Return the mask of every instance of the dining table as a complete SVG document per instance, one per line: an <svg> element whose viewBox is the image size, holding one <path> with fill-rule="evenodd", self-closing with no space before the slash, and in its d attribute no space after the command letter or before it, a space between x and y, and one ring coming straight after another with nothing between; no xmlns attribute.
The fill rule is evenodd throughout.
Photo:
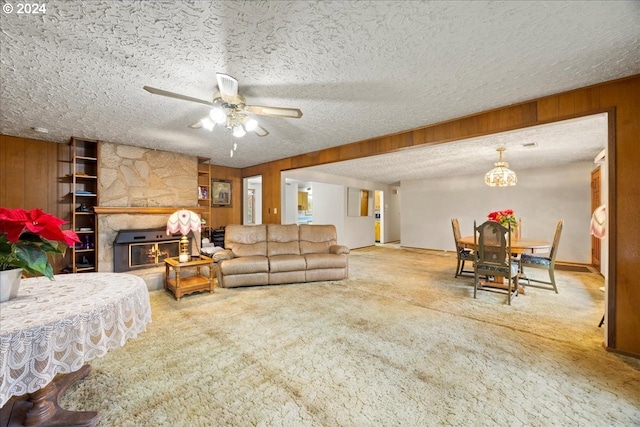
<svg viewBox="0 0 640 427"><path fill-rule="evenodd" d="M549 252L551 248L551 242L541 239L513 236L512 234L510 252L513 254L517 255L525 253L542 253ZM485 280L481 281L480 286L485 286L503 288L507 288L504 282L504 277L496 275L493 279L493 281ZM475 248L474 236L470 235L458 239L458 243L466 248L473 249ZM525 294L524 286L519 285L518 293ZM525 279L526 277L521 271L519 274L519 279Z"/></svg>
<svg viewBox="0 0 640 427"><path fill-rule="evenodd" d="M89 375L91 369L87 362L105 356L109 350L118 349L147 329L146 325L151 322L151 311L147 285L141 277L124 273L98 273L56 274L53 281L45 277L22 278L17 297L0 304L0 426L37 425L94 426L100 419L96 411L68 411L59 406L60 397L75 382Z"/></svg>
<svg viewBox="0 0 640 427"><path fill-rule="evenodd" d="M542 239L519 237L511 236L511 246L510 251L514 254L549 252L551 247L551 242ZM475 245L474 236L470 235L471 236L465 236L459 239L458 243L466 248L473 249Z"/></svg>

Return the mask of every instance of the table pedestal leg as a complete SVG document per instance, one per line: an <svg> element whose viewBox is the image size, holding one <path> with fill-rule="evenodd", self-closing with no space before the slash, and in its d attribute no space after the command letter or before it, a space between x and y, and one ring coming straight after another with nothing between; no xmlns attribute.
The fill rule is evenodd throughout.
<svg viewBox="0 0 640 427"><path fill-rule="evenodd" d="M66 390L74 383L88 375L91 369L90 365L85 365L79 370L71 373L58 376L43 388L21 399L9 401L5 406L0 409L0 427L27 426L95 426L100 418L96 411L69 411L59 407L59 401Z"/></svg>

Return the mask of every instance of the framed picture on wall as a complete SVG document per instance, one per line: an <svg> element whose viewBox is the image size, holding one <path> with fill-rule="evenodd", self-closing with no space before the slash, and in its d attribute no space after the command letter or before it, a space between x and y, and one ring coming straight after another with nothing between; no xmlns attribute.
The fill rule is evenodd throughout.
<svg viewBox="0 0 640 427"><path fill-rule="evenodd" d="M232 194L231 181L226 180L222 180L213 178L211 181L211 206L223 206L230 207L232 200Z"/></svg>

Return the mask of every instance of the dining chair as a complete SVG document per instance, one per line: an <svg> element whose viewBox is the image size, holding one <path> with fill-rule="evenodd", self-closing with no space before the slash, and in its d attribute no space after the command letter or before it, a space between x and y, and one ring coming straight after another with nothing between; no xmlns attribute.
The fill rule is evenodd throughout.
<svg viewBox="0 0 640 427"><path fill-rule="evenodd" d="M487 276L499 276L505 278L504 288L497 283L488 284L480 289L498 292L506 291L508 304L510 305L512 297L518 296L518 283L519 265L518 260L513 259L511 255L511 230L494 221L487 221L478 226L474 220L474 247L476 255L476 259L474 263L474 298L477 298L477 291L480 286L480 275Z"/></svg>
<svg viewBox="0 0 640 427"><path fill-rule="evenodd" d="M554 273L556 256L560 238L563 226L564 220L560 219L557 224L553 241L549 254L545 256L530 254L522 254L520 258L520 270L523 276L527 281L528 286L551 290L552 289L558 294ZM528 278L524 272L524 267L543 269L547 270L549 275L550 281ZM544 286L536 285L531 285L530 282L541 283Z"/></svg>
<svg viewBox="0 0 640 427"><path fill-rule="evenodd" d="M473 251L459 244L459 240L461 239L461 235L459 223L457 218L452 218L451 222L452 224L454 239L457 255L457 265L455 275L455 279L459 276L466 275L466 272L469 276L475 273L473 270L464 270L465 262L468 261L473 263L475 257Z"/></svg>

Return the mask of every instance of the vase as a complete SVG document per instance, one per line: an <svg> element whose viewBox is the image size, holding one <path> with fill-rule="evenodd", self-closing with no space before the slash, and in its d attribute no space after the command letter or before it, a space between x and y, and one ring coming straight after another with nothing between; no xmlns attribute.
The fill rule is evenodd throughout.
<svg viewBox="0 0 640 427"><path fill-rule="evenodd" d="M17 296L23 270L20 268L15 269L7 270L0 271L0 303L13 299Z"/></svg>

